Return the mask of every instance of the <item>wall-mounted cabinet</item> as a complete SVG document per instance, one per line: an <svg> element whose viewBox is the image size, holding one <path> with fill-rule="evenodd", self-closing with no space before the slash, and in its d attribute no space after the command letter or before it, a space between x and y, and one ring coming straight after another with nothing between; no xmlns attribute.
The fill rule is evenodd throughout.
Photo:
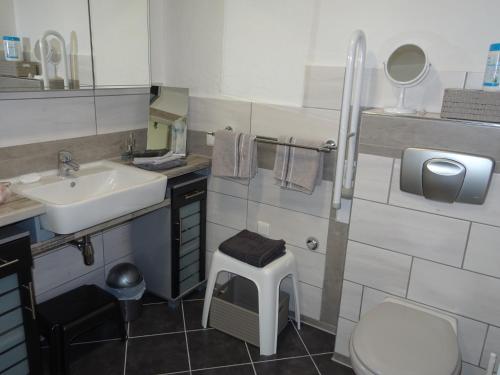
<svg viewBox="0 0 500 375"><path fill-rule="evenodd" d="M149 52L148 5L148 0L89 0L94 62L95 88L109 87L150 86Z"/></svg>
<svg viewBox="0 0 500 375"><path fill-rule="evenodd" d="M0 0L0 39L6 39L10 44L0 42L0 92L19 91L73 90L99 88L149 86L150 82L149 49L149 0Z"/></svg>

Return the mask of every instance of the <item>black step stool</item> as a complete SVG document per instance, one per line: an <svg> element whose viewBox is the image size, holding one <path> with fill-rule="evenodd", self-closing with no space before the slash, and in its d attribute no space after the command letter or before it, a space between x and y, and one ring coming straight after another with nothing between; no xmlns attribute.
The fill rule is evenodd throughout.
<svg viewBox="0 0 500 375"><path fill-rule="evenodd" d="M118 300L112 295L95 285L84 285L37 305L37 314L40 334L47 339L49 344L50 370L50 375L70 375L70 345L73 339L80 335L109 321L114 321L118 326L122 341L128 339L123 318Z"/></svg>

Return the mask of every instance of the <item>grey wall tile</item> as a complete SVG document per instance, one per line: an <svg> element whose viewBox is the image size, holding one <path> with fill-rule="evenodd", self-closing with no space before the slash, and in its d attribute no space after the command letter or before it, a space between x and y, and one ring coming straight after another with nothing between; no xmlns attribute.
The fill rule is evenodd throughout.
<svg viewBox="0 0 500 375"><path fill-rule="evenodd" d="M482 223L500 226L500 175L495 173L493 176L487 196L484 204L480 205L461 203L456 202L451 204L429 200L421 196L408 193L401 191L399 187L400 181L400 161L398 158L395 162L389 203L395 205L433 213L472 221Z"/></svg>
<svg viewBox="0 0 500 375"><path fill-rule="evenodd" d="M98 96L95 99L97 126L97 133L101 134L146 128L148 127L149 111L149 94L143 94L139 95Z"/></svg>
<svg viewBox="0 0 500 375"><path fill-rule="evenodd" d="M354 196L360 198L376 201L383 203L387 203L392 173L393 158L390 158L360 153L358 157L355 183Z"/></svg>
<svg viewBox="0 0 500 375"><path fill-rule="evenodd" d="M251 128L252 134L271 137L290 136L294 136L301 139L316 141L320 144L329 139L337 140L338 136L339 120L339 111L308 108L303 108L262 104L252 104L252 117Z"/></svg>
<svg viewBox="0 0 500 375"><path fill-rule="evenodd" d="M220 99L197 97L190 97L189 108L189 123L188 127L192 130L203 131L214 131L223 129L227 126L231 126L236 131L250 133L251 103L247 102L225 99Z"/></svg>
<svg viewBox="0 0 500 375"><path fill-rule="evenodd" d="M411 262L411 257L351 241L349 241L347 248L344 277L347 280L388 292L400 296L405 296L410 272Z"/></svg>
<svg viewBox="0 0 500 375"><path fill-rule="evenodd" d="M485 375L485 370L479 367L475 366L472 365L465 362L462 362L462 370L461 375Z"/></svg>
<svg viewBox="0 0 500 375"><path fill-rule="evenodd" d="M387 297L393 297L391 294L387 293L367 287L364 287L363 293L363 297L361 307L361 317L368 311L384 301Z"/></svg>
<svg viewBox="0 0 500 375"><path fill-rule="evenodd" d="M33 99L19 100L0 100L0 113L2 113L2 120L0 124L0 147L4 147L16 145L49 141L57 139L65 139L96 134L94 108L94 101L92 97L69 97L67 98Z"/></svg>
<svg viewBox="0 0 500 375"><path fill-rule="evenodd" d="M103 267L94 270L78 278L72 280L59 286L52 288L47 291L36 296L37 303L41 303L56 296L78 287L82 285L89 284L93 284L97 285L102 288L105 288L104 269Z"/></svg>
<svg viewBox="0 0 500 375"><path fill-rule="evenodd" d="M343 84L345 69L344 67L318 66L308 65L305 71L305 79L304 98L303 103L304 107L331 109L340 110L342 103Z"/></svg>
<svg viewBox="0 0 500 375"><path fill-rule="evenodd" d="M343 318L339 318L339 322L338 324L335 345L335 352L342 355L346 357L350 357L349 343L350 341L351 335L356 325L356 323Z"/></svg>
<svg viewBox="0 0 500 375"><path fill-rule="evenodd" d="M263 169L259 169L257 175L250 182L248 199L256 202L260 202L305 213L318 216L325 218L329 218L330 214L330 204L333 187L333 183L329 181L323 181L320 185L315 188L314 192L310 195L299 192L281 188L277 183L273 171Z"/></svg>
<svg viewBox="0 0 500 375"><path fill-rule="evenodd" d="M132 231L132 224L133 223L129 222L122 225L115 227L103 232L102 234L104 250L104 263L107 264L119 258L121 258L133 252Z"/></svg>
<svg viewBox="0 0 500 375"><path fill-rule="evenodd" d="M451 265L460 266L462 262L469 226L468 222L377 203L356 199L355 198L352 211L349 238L361 242L411 255L440 262Z"/></svg>
<svg viewBox="0 0 500 375"><path fill-rule="evenodd" d="M500 239L500 228L479 224L473 223L471 229L463 268L489 275L497 277L500 277L500 270L498 266L500 265L500 253L499 249Z"/></svg>
<svg viewBox="0 0 500 375"><path fill-rule="evenodd" d="M0 179L24 174L32 172L39 172L57 168L57 153L61 150L67 150L71 152L75 160L80 163L84 163L117 157L124 151L129 132L116 133L75 138L0 148L0 159L2 162L0 165ZM138 149L144 149L146 145L146 130L134 130Z"/></svg>
<svg viewBox="0 0 500 375"><path fill-rule="evenodd" d="M419 302L490 324L499 325L500 321L500 297L497 292L500 287L500 280L495 278L415 258L413 265L408 294L408 298Z"/></svg>
<svg viewBox="0 0 500 375"><path fill-rule="evenodd" d="M282 238L288 243L302 248L306 248L306 241L308 237L312 236L318 239L319 245L316 251L322 253L326 253L326 243L328 228L328 220L323 218L264 204L248 201L248 220L247 227L249 230L257 232L258 221L266 222L270 224L270 238L278 239Z"/></svg>
<svg viewBox="0 0 500 375"><path fill-rule="evenodd" d="M343 279L348 231L348 225L334 220L330 219L328 228L327 251L325 261L325 266L322 303L321 320L336 327L338 318L341 299L341 291Z"/></svg>
<svg viewBox="0 0 500 375"><path fill-rule="evenodd" d="M94 247L94 256L95 262L91 267L84 264L82 254L74 247L69 245L35 258L34 263L33 276L36 295L39 295L79 277L103 267L104 264L103 257L102 235L97 235L92 237L92 243Z"/></svg>
<svg viewBox="0 0 500 375"><path fill-rule="evenodd" d="M322 300L322 289L299 281L299 299L301 314L313 319L319 320L320 316ZM290 277L286 277L282 282L281 289L290 295L290 310L294 312L294 299L293 294L292 283Z"/></svg>
<svg viewBox="0 0 500 375"><path fill-rule="evenodd" d="M363 291L363 286L346 280L344 280L342 288L342 297L340 307L340 316L348 319L354 321L358 321L360 316L360 312L361 302Z"/></svg>
<svg viewBox="0 0 500 375"><path fill-rule="evenodd" d="M500 128L492 126L486 126L475 123L434 119L430 117L424 118L419 118L400 116L392 116L377 114L370 114L364 113L362 116L360 136L360 144L387 148L401 151L409 147L421 147L470 153L489 156L498 161L500 160Z"/></svg>
<svg viewBox="0 0 500 375"><path fill-rule="evenodd" d="M214 223L241 230L246 228L247 202L246 200L223 194L212 192L208 192L207 199L207 221Z"/></svg>

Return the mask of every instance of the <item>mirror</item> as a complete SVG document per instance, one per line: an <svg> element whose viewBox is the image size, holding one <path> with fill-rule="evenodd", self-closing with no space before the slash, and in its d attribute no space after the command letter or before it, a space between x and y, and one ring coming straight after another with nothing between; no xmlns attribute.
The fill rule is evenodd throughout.
<svg viewBox="0 0 500 375"><path fill-rule="evenodd" d="M395 86L400 88L400 93L398 102L396 107L392 108L385 108L385 112L391 113L406 114L416 113L416 109L406 108L404 102L406 89L417 85L423 81L429 72L430 64L423 49L416 45L412 44L407 44L399 47L392 52L384 66L385 73L390 82Z"/></svg>
<svg viewBox="0 0 500 375"><path fill-rule="evenodd" d="M93 80L88 2L84 0L0 0L0 35L2 39L0 58L0 91L27 91L75 89L93 89Z"/></svg>
<svg viewBox="0 0 500 375"><path fill-rule="evenodd" d="M150 113L147 138L147 150L157 150L165 152L170 151L175 155L186 156L187 136L187 120L189 97L189 90L184 88L179 88L156 86L151 87Z"/></svg>

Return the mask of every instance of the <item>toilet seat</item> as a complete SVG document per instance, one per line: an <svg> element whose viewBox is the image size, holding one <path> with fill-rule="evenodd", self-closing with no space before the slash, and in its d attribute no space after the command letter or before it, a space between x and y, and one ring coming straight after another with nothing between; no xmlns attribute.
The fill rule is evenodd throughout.
<svg viewBox="0 0 500 375"><path fill-rule="evenodd" d="M460 373L461 367L461 357L455 327L449 320L448 316L442 318L440 313L420 308L415 308L406 303L401 303L397 300L387 300L364 315L353 332L350 344L351 358L354 370L359 375L455 375Z"/></svg>

